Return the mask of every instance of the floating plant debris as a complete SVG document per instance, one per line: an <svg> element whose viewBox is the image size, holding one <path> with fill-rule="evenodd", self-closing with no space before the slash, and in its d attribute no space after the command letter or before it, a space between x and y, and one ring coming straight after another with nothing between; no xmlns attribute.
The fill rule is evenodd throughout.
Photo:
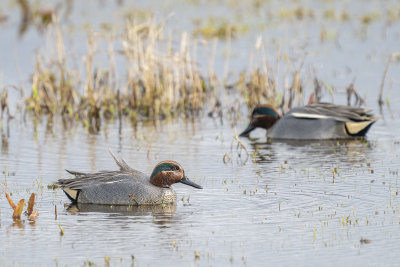
<svg viewBox="0 0 400 267"><path fill-rule="evenodd" d="M27 214L30 221L31 220L35 220L37 218L38 212L37 210L33 210L33 209L35 202L35 193L32 193L28 202Z"/></svg>
<svg viewBox="0 0 400 267"><path fill-rule="evenodd" d="M200 258L200 254L196 249L194 252L195 260L199 260Z"/></svg>
<svg viewBox="0 0 400 267"><path fill-rule="evenodd" d="M22 215L25 200L23 199L21 199L18 203L15 209L14 210L12 217L14 219L20 219L21 217L21 213Z"/></svg>
<svg viewBox="0 0 400 267"><path fill-rule="evenodd" d="M360 241L361 244L367 244L371 243L371 240L369 239L361 238Z"/></svg>
<svg viewBox="0 0 400 267"><path fill-rule="evenodd" d="M60 230L60 235L63 236L64 234L64 230L59 222L58 226Z"/></svg>
<svg viewBox="0 0 400 267"><path fill-rule="evenodd" d="M28 202L28 206L27 211L29 217L31 215L33 211L33 207L35 202L35 195L33 192L30 197Z"/></svg>
<svg viewBox="0 0 400 267"><path fill-rule="evenodd" d="M16 208L16 205L14 203L11 199L8 193L7 192L7 184L6 182L5 189L5 194L8 201L13 210L17 209Z"/></svg>
<svg viewBox="0 0 400 267"><path fill-rule="evenodd" d="M19 220L21 219L21 215L23 211L25 200L23 199L20 200L16 206L14 203L7 192L7 184L6 182L5 189L5 194L8 201L11 207L14 211L12 217L15 220ZM36 194L32 193L29 199L28 203L28 207L26 213L30 221L31 220L35 220L38 214L38 210L33 211L33 209L35 202L35 195Z"/></svg>

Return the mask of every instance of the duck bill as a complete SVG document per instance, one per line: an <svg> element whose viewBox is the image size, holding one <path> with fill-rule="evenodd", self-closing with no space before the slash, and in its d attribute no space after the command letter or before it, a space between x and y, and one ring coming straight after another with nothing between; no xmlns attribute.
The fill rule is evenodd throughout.
<svg viewBox="0 0 400 267"><path fill-rule="evenodd" d="M191 181L185 176L178 182L180 182L187 185L200 189L203 189L202 186L199 185Z"/></svg>
<svg viewBox="0 0 400 267"><path fill-rule="evenodd" d="M254 126L250 123L247 127L239 136L244 137L246 137L250 135L248 134L256 128L255 126Z"/></svg>

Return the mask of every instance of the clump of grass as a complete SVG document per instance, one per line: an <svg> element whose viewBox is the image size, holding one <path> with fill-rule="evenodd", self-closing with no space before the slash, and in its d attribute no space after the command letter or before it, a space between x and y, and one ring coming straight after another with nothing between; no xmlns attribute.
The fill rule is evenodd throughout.
<svg viewBox="0 0 400 267"><path fill-rule="evenodd" d="M323 16L325 19L336 20L336 13L335 9L331 9L333 8L324 10L323 15Z"/></svg>
<svg viewBox="0 0 400 267"><path fill-rule="evenodd" d="M218 18L211 17L205 22L198 20L194 21L195 25L195 28L193 32L194 36L201 36L207 39L216 38L223 39L232 38L236 38L240 34L246 33L249 30L249 26L231 23L226 20Z"/></svg>
<svg viewBox="0 0 400 267"><path fill-rule="evenodd" d="M287 69L282 77L288 85L291 79L291 84L288 86L281 87L278 80L280 67L279 62L284 61L288 63L287 66L293 66L286 55L280 53L280 47L277 48L275 58L275 63L273 66L267 58L264 49L264 45L261 40L258 40L256 44L256 50L250 57L250 70L248 73L244 72L241 74L238 82L239 90L242 95L249 108L253 108L256 104L263 104L267 103L280 108L285 111L294 106L303 104L304 96L303 83L305 83L301 75L302 63L291 73Z"/></svg>
<svg viewBox="0 0 400 267"><path fill-rule="evenodd" d="M311 9L300 6L299 6L292 9L280 9L278 14L280 19L295 20L302 20L306 18L314 18L315 16L314 11Z"/></svg>
<svg viewBox="0 0 400 267"><path fill-rule="evenodd" d="M372 13L369 13L362 15L360 19L361 23L365 24L366 25L370 24L370 23L379 19L380 19L381 15L379 13L375 12L370 12Z"/></svg>
<svg viewBox="0 0 400 267"><path fill-rule="evenodd" d="M278 46L275 57L275 67L267 59L262 41L258 40L256 46L256 51L250 55L250 71L241 73L239 80L235 83L244 99L244 101L250 109L254 108L257 104L270 104L281 110L283 114L294 107L314 103L320 103L324 93L329 93L333 103L335 89L318 79L315 69L313 81L304 77L303 64L304 60L300 58L297 68L289 59L285 54L281 54ZM365 99L355 90L354 81L347 87L347 105L361 106L365 104ZM394 53L389 60L382 81L380 99L382 99L382 95L383 85L389 64L398 57L398 53ZM280 68L279 63L284 62L288 64L282 76L279 72ZM285 82L279 82L280 76ZM229 160L225 156L224 161ZM288 71L289 67L292 71ZM354 96L354 101L351 100ZM307 92L306 88L309 88Z"/></svg>
<svg viewBox="0 0 400 267"><path fill-rule="evenodd" d="M260 36L256 42L255 51L250 54L249 60L250 72L242 72L237 83L239 87L239 92L244 96L244 100L250 108L254 107L256 104L267 103L275 105L275 101L278 99L277 88L277 83L278 81L277 74L279 66L280 54L280 50L278 47L276 54L276 61L275 68L272 67L267 60L264 44L262 40Z"/></svg>
<svg viewBox="0 0 400 267"><path fill-rule="evenodd" d="M187 116L193 115L201 109L206 98L207 86L207 81L200 72L196 64L197 41L184 32L176 41L164 28L166 23L158 23L150 18L143 22L138 22L132 19L128 19L122 32L117 34L112 32L103 33L89 32L87 44L87 52L79 64L86 71L82 73L71 67L67 55L71 54L64 42L64 38L55 16L53 16L53 22L52 33L55 37L56 54L52 55L48 52L37 55L35 69L32 78L32 91L26 102L28 109L36 115L47 114L51 117L56 114L60 114L65 117L82 121L84 125L94 129L100 129L100 119L126 115L135 120L141 117L155 118L183 114ZM117 73L116 66L116 56L126 64L126 73L122 74ZM102 67L96 66L95 62L101 56L109 58L109 63ZM107 50L100 49L106 42ZM120 80L116 77L125 77Z"/></svg>
<svg viewBox="0 0 400 267"><path fill-rule="evenodd" d="M268 102L273 102L276 96L276 84L273 79L271 79L269 75L267 70L261 70L257 68L249 73L248 81L246 78L245 73L242 73L240 77L240 90L245 97L245 100L250 107L252 107L265 101Z"/></svg>
<svg viewBox="0 0 400 267"><path fill-rule="evenodd" d="M389 22L395 22L400 20L400 9L396 8L398 9L388 9L387 12L386 16L387 16Z"/></svg>

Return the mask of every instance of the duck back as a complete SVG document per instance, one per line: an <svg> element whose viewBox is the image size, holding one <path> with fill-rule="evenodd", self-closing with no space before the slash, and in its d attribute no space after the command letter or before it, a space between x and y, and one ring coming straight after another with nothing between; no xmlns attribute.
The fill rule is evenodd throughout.
<svg viewBox="0 0 400 267"><path fill-rule="evenodd" d="M284 116L267 132L267 137L275 139L312 140L331 139L345 139L361 137L365 136L371 126L377 119L372 115L370 111L363 108L345 106L341 106L325 103L313 104L298 108L294 108Z"/></svg>

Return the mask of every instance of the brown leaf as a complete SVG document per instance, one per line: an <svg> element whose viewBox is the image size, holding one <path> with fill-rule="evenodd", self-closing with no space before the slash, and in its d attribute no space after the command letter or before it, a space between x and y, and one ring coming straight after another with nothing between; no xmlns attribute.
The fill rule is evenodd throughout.
<svg viewBox="0 0 400 267"><path fill-rule="evenodd" d="M29 220L34 221L36 220L38 213L38 211L36 210L32 212L30 216L29 214Z"/></svg>
<svg viewBox="0 0 400 267"><path fill-rule="evenodd" d="M35 201L35 195L36 194L32 193L29 199L28 204L27 213L29 217L32 214Z"/></svg>
<svg viewBox="0 0 400 267"><path fill-rule="evenodd" d="M14 211L16 207L14 203L11 199L8 193L7 192L7 184L6 182L5 189L5 194L8 201L10 205L13 209Z"/></svg>
<svg viewBox="0 0 400 267"><path fill-rule="evenodd" d="M15 209L14 210L13 217L12 215L13 219L20 219L21 215L23 211L24 203L25 200L23 199L21 199L18 203Z"/></svg>

